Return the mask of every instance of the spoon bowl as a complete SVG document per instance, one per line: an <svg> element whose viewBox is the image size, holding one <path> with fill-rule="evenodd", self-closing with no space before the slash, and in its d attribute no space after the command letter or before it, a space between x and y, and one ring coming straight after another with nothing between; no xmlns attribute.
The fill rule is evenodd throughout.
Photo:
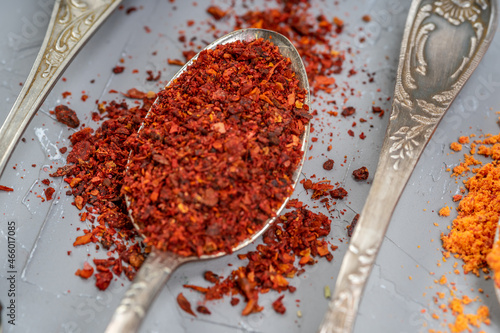
<svg viewBox="0 0 500 333"><path fill-rule="evenodd" d="M190 261L216 258L228 254L224 252L217 252L209 255L193 256L184 256L168 251L161 251L153 247L151 252L139 271L132 284L124 296L121 303L115 312L105 332L136 332L139 328L142 321L155 298L158 293L168 280L172 272L182 264ZM261 38L268 40L278 47L281 55L291 60L291 67L299 81L299 87L306 90L305 104L309 105L309 86L306 72L300 56L291 42L284 36L275 32L261 29L244 29L227 34L209 45L204 49L214 49L219 45L225 44L237 41L251 41ZM275 222L276 218L285 207L289 199L288 196L275 212L274 217L269 218L260 229L243 241L234 245L231 249L232 252L237 251L255 241ZM309 132L309 124L301 138L301 144L302 158L292 177L292 188L296 187L305 158ZM184 72L198 58L198 54L179 70L167 85L168 86ZM130 212L131 198L125 198ZM137 222L132 218L135 228L141 229Z"/></svg>

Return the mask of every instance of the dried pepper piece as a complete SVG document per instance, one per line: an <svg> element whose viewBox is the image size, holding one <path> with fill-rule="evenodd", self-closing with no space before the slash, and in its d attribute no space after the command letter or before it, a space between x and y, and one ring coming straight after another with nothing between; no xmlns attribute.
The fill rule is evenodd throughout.
<svg viewBox="0 0 500 333"><path fill-rule="evenodd" d="M342 112L341 111L341 115L345 117L350 116L354 114L356 110L354 107L349 106L349 107L344 108Z"/></svg>
<svg viewBox="0 0 500 333"><path fill-rule="evenodd" d="M50 188L44 189L44 193L46 197L46 200L49 201L53 199L53 194L55 193L55 189L52 187L48 187Z"/></svg>
<svg viewBox="0 0 500 333"><path fill-rule="evenodd" d="M279 49L268 41L259 39L252 41L234 42L219 46L213 50L202 51L196 60L180 77L158 94L158 98L138 135L127 139L132 151L122 190L131 200L132 215L141 228L147 244L185 256L231 251L232 247L255 233L291 193L293 174L302 156L300 138L309 120L308 106L304 104L306 91L298 87L299 82L290 66L291 61L280 54Z"/></svg>
<svg viewBox="0 0 500 333"><path fill-rule="evenodd" d="M8 187L6 186L0 185L0 191L3 191L10 192L14 191L13 188Z"/></svg>
<svg viewBox="0 0 500 333"><path fill-rule="evenodd" d="M79 120L75 111L71 109L64 105L59 105L55 107L55 114L58 121L72 128L77 128L80 124L80 120Z"/></svg>
<svg viewBox="0 0 500 333"><path fill-rule="evenodd" d="M210 315L211 313L207 307L202 305L199 305L196 309L197 312L204 314Z"/></svg>
<svg viewBox="0 0 500 333"><path fill-rule="evenodd" d="M334 161L332 159L328 159L323 165L323 169L328 171L333 169Z"/></svg>
<svg viewBox="0 0 500 333"><path fill-rule="evenodd" d="M344 188L340 187L331 191L330 192L331 197L335 199L343 199L346 195L347 197L348 193Z"/></svg>
<svg viewBox="0 0 500 333"><path fill-rule="evenodd" d="M350 225L346 226L348 237L352 237L352 235L357 224L360 216L359 214L356 214L352 221L351 221Z"/></svg>
<svg viewBox="0 0 500 333"><path fill-rule="evenodd" d="M87 262L84 262L84 266L83 269L78 269L75 273L75 275L79 276L85 279L87 279L91 277L93 275L94 271L93 267Z"/></svg>
<svg viewBox="0 0 500 333"><path fill-rule="evenodd" d="M275 311L280 314L284 314L286 312L286 308L282 302L284 295L282 295L276 300L272 303L272 306Z"/></svg>
<svg viewBox="0 0 500 333"><path fill-rule="evenodd" d="M196 317L196 315L192 310L190 302L188 301L182 293L179 293L177 297L177 301L182 310L195 317Z"/></svg>
<svg viewBox="0 0 500 333"><path fill-rule="evenodd" d="M211 6L206 9L207 13L211 15L216 21L220 20L227 15L227 11L222 10L220 7L216 6Z"/></svg>
<svg viewBox="0 0 500 333"><path fill-rule="evenodd" d="M122 73L124 71L125 67L124 66L120 66L119 65L115 66L112 70L113 73L118 74Z"/></svg>
<svg viewBox="0 0 500 333"><path fill-rule="evenodd" d="M369 172L367 168L363 166L363 167L353 171L353 177L357 180L364 180L368 179L369 175Z"/></svg>

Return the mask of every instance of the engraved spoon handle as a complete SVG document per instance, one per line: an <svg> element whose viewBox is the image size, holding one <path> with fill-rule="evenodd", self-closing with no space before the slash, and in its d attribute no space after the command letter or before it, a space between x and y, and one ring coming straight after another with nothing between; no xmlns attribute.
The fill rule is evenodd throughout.
<svg viewBox="0 0 500 333"><path fill-rule="evenodd" d="M106 329L105 333L132 333L137 332L148 310L158 294L167 282L172 272L178 267L189 260L187 257L182 257L170 252L159 251L154 248L139 270L132 284L125 294Z"/></svg>
<svg viewBox="0 0 500 333"><path fill-rule="evenodd" d="M452 102L477 66L487 49L495 31L497 22L496 0L454 2L414 0L411 5L403 37L397 74L394 99L391 114L378 165L371 189L345 256L337 279L334 293L327 312L319 329L319 333L336 332L348 333L352 331L362 293L381 245L393 212L401 194L419 158L435 129Z"/></svg>
<svg viewBox="0 0 500 333"><path fill-rule="evenodd" d="M40 50L28 77L20 93L0 130L0 177L10 156L20 137L31 120L60 76L84 44L111 13L122 0L56 0L54 6L48 28Z"/></svg>

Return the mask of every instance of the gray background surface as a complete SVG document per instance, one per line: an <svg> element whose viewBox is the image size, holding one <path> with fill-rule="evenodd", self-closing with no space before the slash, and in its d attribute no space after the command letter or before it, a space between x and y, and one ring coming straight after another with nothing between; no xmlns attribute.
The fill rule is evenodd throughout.
<svg viewBox="0 0 500 333"><path fill-rule="evenodd" d="M80 53L64 74L66 81L58 83L30 124L12 156L0 183L14 188L14 193L0 193L0 248L0 302L7 303L7 221L15 221L17 244L16 326L9 325L3 312L4 332L99 332L103 330L129 284L125 278L113 283L106 292L97 291L92 278L85 282L73 273L92 257L106 257L91 246L74 248L72 244L82 225L61 180L53 179L56 190L56 200L43 202L36 195L43 195L42 179L65 161L56 148L69 145L68 137L73 131L55 121L49 110L68 101L83 122L94 127L89 115L96 110L95 100L110 100L118 97L108 90L125 91L133 87L143 90L159 90L160 85L145 81L145 70L162 70L162 80L168 80L178 68L167 65L166 58L182 58L182 45L177 39L179 30L185 30L187 35L210 41L214 38L206 32L208 25L185 26L188 19L207 20L205 9L212 2L228 9L231 1L194 1L126 0L123 4L125 8L136 6L139 10L127 16L124 10L116 11ZM353 121L330 117L320 110L332 110L325 102L318 101L312 106L320 111L313 123L318 140L307 154L314 159L307 161L303 172L305 176L325 177L344 186L350 195L338 203L332 217L331 243L339 246L331 263L321 260L290 283L298 288L294 294L285 294L286 315L277 315L270 305L279 295L272 292L261 296L260 302L265 308L264 312L246 317L240 315L243 304L232 308L228 298L207 304L213 315L195 318L181 311L174 298L182 291L194 305L202 299L198 295L183 288L184 283L204 285L202 272L209 269L226 277L233 267L243 264L235 254L207 262L192 263L179 268L159 295L140 332L315 332L329 303L323 292L325 285L333 289L340 264L348 243L345 228L362 207L370 186L352 179L351 172L362 166L367 166L373 176L388 117L379 118L371 114L372 101L387 111L390 107L399 49L409 1L387 0L359 1L313 1L315 10L324 12L329 19L337 15L346 22L345 32L337 38L338 50L353 49L346 56L345 71L336 78L342 88L347 84L356 92L345 105L357 107L356 119L374 117L368 123L356 125L354 139L346 134ZM491 282L473 275L453 274L455 258L442 263L440 233L446 232L456 212L449 218L438 217L437 210L446 205L456 206L450 199L462 186L444 170L459 163L461 154L449 154L448 144L462 135L498 132L496 111L500 111L500 70L497 62L500 55L500 36L497 35L489 51L437 130L412 176L396 210L364 295L356 323L355 332L427 332L429 328L446 329L444 321L453 321L453 317L442 313L432 299L439 291L449 296L449 287L435 284L433 280L443 275L457 286L457 295L479 296L483 301L469 307L485 304L490 307L492 324L481 328L487 332L500 332L500 311ZM53 3L49 0L20 0L1 3L0 24L0 123L4 121L31 67L44 35ZM319 202L311 202L300 185L294 196L310 204L313 210L328 213ZM118 76L110 72L124 57L126 72ZM321 168L327 157L335 160L334 170L327 172ZM374 84L363 84L367 77L361 70L376 73ZM249 7L263 8L262 1L246 1ZM219 24L222 31L231 31L231 21ZM342 101L339 91L324 99ZM347 78L349 68L358 69L358 75ZM366 14L373 16L371 23L362 22L361 17ZM85 102L80 100L82 90L91 97ZM64 91L73 92L68 100L61 98ZM368 136L364 141L357 137L362 130ZM440 321L429 317L434 311L440 315ZM325 148L330 144L334 146L330 153ZM140 74L131 74L132 69L138 69ZM144 25L152 29L146 34Z"/></svg>

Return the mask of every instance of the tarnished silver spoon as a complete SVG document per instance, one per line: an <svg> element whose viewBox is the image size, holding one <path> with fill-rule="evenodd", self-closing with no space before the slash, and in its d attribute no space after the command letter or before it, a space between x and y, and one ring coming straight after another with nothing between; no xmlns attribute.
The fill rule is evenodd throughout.
<svg viewBox="0 0 500 333"><path fill-rule="evenodd" d="M66 68L93 34L119 4L122 0L92 0L78 1L56 0L46 34L39 52L28 77L25 82L19 95L5 121L0 129L0 177L10 156L26 127Z"/></svg>
<svg viewBox="0 0 500 333"><path fill-rule="evenodd" d="M171 252L159 251L154 248L143 264L114 314L107 328L106 333L125 333L136 332L139 328L143 319L156 296L168 280L171 274L176 268L185 263L191 261L216 258L226 254L222 253L210 255L183 257ZM224 44L236 41L249 41L261 38L269 40L277 46L284 57L290 58L292 67L300 82L300 87L307 91L306 102L309 106L309 86L306 72L301 58L294 46L286 37L275 32L261 29L242 29L222 37L209 45L204 49L213 49L218 45ZM254 234L245 241L234 246L231 251L237 251L253 242L270 226L274 223L276 216L267 220L262 229ZM305 152L307 145L309 133L308 125L302 139L302 147L303 155L302 160L293 176L293 188L297 184L305 157ZM192 60L185 65L172 79L173 80L180 76L197 57L196 55ZM284 208L289 198L287 198L276 212L277 217Z"/></svg>
<svg viewBox="0 0 500 333"><path fill-rule="evenodd" d="M329 309L319 329L321 333L339 332L346 333L352 330L362 294L396 205L411 174L438 124L486 52L495 32L497 24L497 15L496 0L468 1L440 1L414 0L410 8L403 37L397 74L393 106L375 177L366 202L342 263Z"/></svg>

